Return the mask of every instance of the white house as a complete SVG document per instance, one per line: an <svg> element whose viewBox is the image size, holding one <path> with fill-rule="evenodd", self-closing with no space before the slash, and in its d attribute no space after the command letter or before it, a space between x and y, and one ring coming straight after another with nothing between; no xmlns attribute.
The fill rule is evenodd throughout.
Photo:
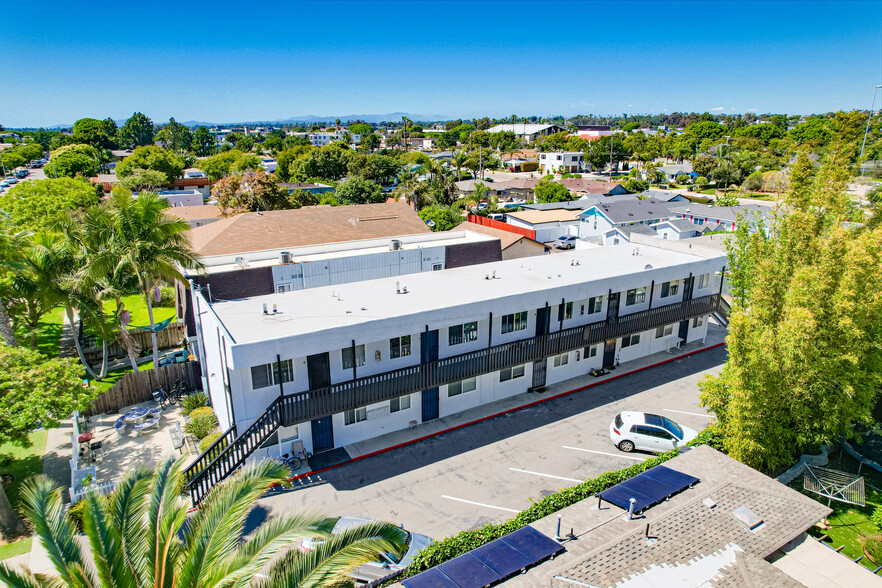
<svg viewBox="0 0 882 588"><path fill-rule="evenodd" d="M361 136L358 134L354 134L344 130L338 130L336 131L326 131L310 133L308 136L313 146L318 146L318 147L330 145L332 143L345 140L348 135L351 144L359 144Z"/></svg>
<svg viewBox="0 0 882 588"><path fill-rule="evenodd" d="M228 430L228 447L220 455L202 456L193 467L198 473L189 489L197 502L217 479L219 464L241 458L243 449L256 458L270 454L297 438L313 453L340 447L574 377L591 369L629 361L667 348L673 336L688 343L706 336L707 317L717 309L715 272L722 271L726 256L720 252L697 247L686 252L666 248L660 240L658 246L600 248L482 265L212 303L203 291L195 295L204 383L222 427Z"/></svg>
<svg viewBox="0 0 882 588"><path fill-rule="evenodd" d="M580 213L579 236L581 241L606 242L606 236L616 227L630 227L638 225L652 225L675 217L667 204L652 200L621 200L623 201L596 204Z"/></svg>
<svg viewBox="0 0 882 588"><path fill-rule="evenodd" d="M702 235L701 229L690 221L682 219L667 220L652 226L658 237L667 240L677 240L688 239Z"/></svg>
<svg viewBox="0 0 882 588"><path fill-rule="evenodd" d="M204 198L203 193L195 189L189 190L171 190L159 192L158 196L168 202L170 207L185 206L200 206L204 204Z"/></svg>
<svg viewBox="0 0 882 588"><path fill-rule="evenodd" d="M535 231L535 240L543 243L555 240L561 236L578 234L579 222L579 210L574 210L563 208L536 210L525 210L506 214L506 222L510 225Z"/></svg>
<svg viewBox="0 0 882 588"><path fill-rule="evenodd" d="M730 231L734 230L739 215L743 216L745 220L753 224L769 215L771 208L760 205L742 205L726 207L703 204L690 203L686 204L671 204L670 209L676 218L685 219L701 227L709 227L713 231Z"/></svg>
<svg viewBox="0 0 882 588"><path fill-rule="evenodd" d="M708 317L719 309L715 274L724 270L725 253L699 247L688 249L658 239L658 246L618 246L504 261L466 267L211 303L204 291L194 293L204 385L224 433L222 448L202 454L191 467L189 491L197 503L213 485L248 459L276 454L298 439L308 452L317 453L351 444L585 374L591 369L615 366L668 348L678 341L692 342L706 337Z"/></svg>
<svg viewBox="0 0 882 588"><path fill-rule="evenodd" d="M277 168L277 163L276 159L272 158L262 158L260 165L267 173L274 173Z"/></svg>
<svg viewBox="0 0 882 588"><path fill-rule="evenodd" d="M541 173L564 172L574 173L583 171L583 166L584 156L582 152L543 152L538 154L539 165L539 169Z"/></svg>
<svg viewBox="0 0 882 588"><path fill-rule="evenodd" d="M516 124L498 124L486 130L490 133L504 132L513 132L516 136L529 142L533 142L538 139L556 133L567 130L556 125L546 124L533 124L520 123Z"/></svg>

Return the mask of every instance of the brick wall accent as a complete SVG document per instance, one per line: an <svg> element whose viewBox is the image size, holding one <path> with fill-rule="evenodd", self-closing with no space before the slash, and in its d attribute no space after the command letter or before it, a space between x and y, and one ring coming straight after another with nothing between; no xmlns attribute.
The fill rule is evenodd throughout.
<svg viewBox="0 0 882 588"><path fill-rule="evenodd" d="M535 240L536 236L536 231L516 226L485 217L469 214L468 217L468 222L477 224L525 236Z"/></svg>
<svg viewBox="0 0 882 588"><path fill-rule="evenodd" d="M193 280L194 284L202 286L210 285L212 300L228 300L270 294L274 292L274 285L271 267L258 267L256 268L245 268L232 271L201 276L196 276ZM191 336L196 335L192 298L187 303L186 316L187 333Z"/></svg>
<svg viewBox="0 0 882 588"><path fill-rule="evenodd" d="M446 253L445 268L449 269L497 261L502 261L502 255L500 240L489 240L479 242L451 245L446 248Z"/></svg>

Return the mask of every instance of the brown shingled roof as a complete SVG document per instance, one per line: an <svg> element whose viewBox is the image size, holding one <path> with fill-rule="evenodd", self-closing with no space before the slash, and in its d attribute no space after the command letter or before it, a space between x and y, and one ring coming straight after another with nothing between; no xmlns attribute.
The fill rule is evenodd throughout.
<svg viewBox="0 0 882 588"><path fill-rule="evenodd" d="M498 238L500 239L500 247L503 250L513 245L522 239L534 241L526 236L466 221L453 229L455 231L466 230Z"/></svg>
<svg viewBox="0 0 882 588"><path fill-rule="evenodd" d="M218 218L220 210L217 205L204 204L206 205L188 206L181 206L171 207L166 209L166 214L175 216L185 220L194 220L212 218Z"/></svg>
<svg viewBox="0 0 882 588"><path fill-rule="evenodd" d="M188 234L194 249L199 256L218 255L366 239L431 232L427 226L405 202L341 206L334 207L328 206L305 207L300 209L241 214L190 230Z"/></svg>

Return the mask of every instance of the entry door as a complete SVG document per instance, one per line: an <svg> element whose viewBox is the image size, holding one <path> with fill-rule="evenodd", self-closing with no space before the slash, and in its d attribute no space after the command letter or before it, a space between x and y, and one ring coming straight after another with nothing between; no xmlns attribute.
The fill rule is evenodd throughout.
<svg viewBox="0 0 882 588"><path fill-rule="evenodd" d="M540 336L548 334L550 329L550 307L543 307L538 309L537 310L536 336Z"/></svg>
<svg viewBox="0 0 882 588"><path fill-rule="evenodd" d="M693 297L694 284L695 276L684 279L684 287L683 300L686 301L691 300Z"/></svg>
<svg viewBox="0 0 882 588"><path fill-rule="evenodd" d="M534 361L532 369L533 373L532 388L540 388L545 386L546 382L546 376L548 360L547 357L539 360Z"/></svg>
<svg viewBox="0 0 882 588"><path fill-rule="evenodd" d="M619 308L620 292L615 292L609 295L608 313L607 320L612 322L616 321L618 316Z"/></svg>
<svg viewBox="0 0 882 588"><path fill-rule="evenodd" d="M318 453L324 451L330 450L334 448L334 442L332 418L330 415L312 421L311 423L313 446L313 453Z"/></svg>
<svg viewBox="0 0 882 588"><path fill-rule="evenodd" d="M328 387L331 385L329 354L327 352L319 354L307 356L307 363L309 386L311 390Z"/></svg>
<svg viewBox="0 0 882 588"><path fill-rule="evenodd" d="M689 320L685 320L680 322L678 336L684 344L686 342L688 333Z"/></svg>
<svg viewBox="0 0 882 588"><path fill-rule="evenodd" d="M438 330L421 332L421 363L425 364L437 361L439 354L439 334ZM439 387L434 387L422 391L422 397L421 401L422 411L422 423L439 418Z"/></svg>
<svg viewBox="0 0 882 588"><path fill-rule="evenodd" d="M606 368L613 367L615 362L616 339L606 341L604 349L603 360L602 368Z"/></svg>

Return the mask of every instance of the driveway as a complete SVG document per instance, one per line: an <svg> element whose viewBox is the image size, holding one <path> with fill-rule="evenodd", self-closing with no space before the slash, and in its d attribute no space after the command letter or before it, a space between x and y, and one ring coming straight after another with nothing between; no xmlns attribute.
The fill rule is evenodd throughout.
<svg viewBox="0 0 882 588"><path fill-rule="evenodd" d="M719 372L726 360L726 347L718 347L525 409L494 418L356 462L348 463L296 483L294 489L261 499L251 522L257 523L268 515L306 508L319 509L331 515L351 515L391 521L413 531L440 538L489 523L505 520L529 505L530 501L609 470L617 470L647 458L649 454L618 452L609 439L608 427L616 413L626 409L660 413L699 431L710 419L698 403L696 383L706 374Z"/></svg>

